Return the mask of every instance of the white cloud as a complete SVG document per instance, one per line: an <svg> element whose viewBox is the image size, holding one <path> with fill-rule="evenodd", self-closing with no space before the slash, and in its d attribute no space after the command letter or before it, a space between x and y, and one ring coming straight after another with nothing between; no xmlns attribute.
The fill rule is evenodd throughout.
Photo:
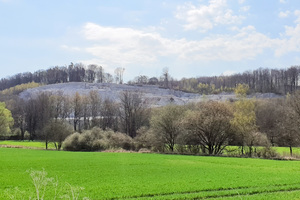
<svg viewBox="0 0 300 200"><path fill-rule="evenodd" d="M240 11L245 12L249 11L250 10L250 6L244 6L240 8Z"/></svg>
<svg viewBox="0 0 300 200"><path fill-rule="evenodd" d="M202 40L172 39L166 38L155 32L149 32L128 28L105 27L92 23L87 23L83 28L83 32L85 39L93 42L93 45L85 48L84 50L96 58L99 62L106 63L113 65L119 65L123 66L131 64L135 64L154 63L158 62L161 57L169 57L175 59L184 60L190 62L199 61L218 60L235 61L252 59L254 58L268 48L275 48L276 41L273 40L262 34L257 32L254 27L250 26L240 29L236 28L236 35L217 35L206 38Z"/></svg>
<svg viewBox="0 0 300 200"><path fill-rule="evenodd" d="M285 18L289 16L291 13L290 11L284 11L286 12L281 11L278 16L281 18Z"/></svg>
<svg viewBox="0 0 300 200"><path fill-rule="evenodd" d="M279 2L284 4L287 3L287 0L279 0Z"/></svg>
<svg viewBox="0 0 300 200"><path fill-rule="evenodd" d="M203 31L209 30L216 26L220 25L239 24L245 18L242 16L234 15L233 11L227 7L227 0L210 0L208 5L202 5L196 6L191 3L187 3L183 6L178 6L177 11L176 18L184 21L187 23L183 26L187 30L194 30L199 28Z"/></svg>
<svg viewBox="0 0 300 200"><path fill-rule="evenodd" d="M239 4L241 4L245 3L245 0L238 0Z"/></svg>
<svg viewBox="0 0 300 200"><path fill-rule="evenodd" d="M113 62L118 64L122 63L127 64L134 62L152 62L156 60L156 54L162 44L159 44L164 41L158 34L145 32L129 28L123 28L105 27L92 23L87 23L84 27L83 32L86 39L94 42L94 45L86 48L86 51L94 56L101 59L106 62ZM151 52L154 50L156 52Z"/></svg>
<svg viewBox="0 0 300 200"><path fill-rule="evenodd" d="M285 26L285 32L282 34L281 35L282 39L280 40L280 44L278 48L277 48L275 52L276 56L281 56L290 52L300 52L300 10L296 10L295 12L294 10L294 15L296 18L295 22L294 20L295 26Z"/></svg>
<svg viewBox="0 0 300 200"><path fill-rule="evenodd" d="M300 10L296 10L295 9L294 14L296 18L295 23L298 23L299 25L300 21Z"/></svg>
<svg viewBox="0 0 300 200"><path fill-rule="evenodd" d="M300 24L298 24L294 27L288 26L285 27L285 32L286 33L282 34L284 38L279 42L281 43L280 48L277 48L275 54L276 52L276 56L281 56L290 52L300 52Z"/></svg>

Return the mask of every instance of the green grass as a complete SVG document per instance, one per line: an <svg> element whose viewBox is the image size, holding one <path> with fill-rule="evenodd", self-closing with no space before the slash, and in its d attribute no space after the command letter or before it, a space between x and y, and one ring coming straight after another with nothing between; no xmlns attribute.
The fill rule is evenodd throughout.
<svg viewBox="0 0 300 200"><path fill-rule="evenodd" d="M124 153L73 152L64 152L26 149L0 148L0 199L8 199L4 194L5 190L17 187L21 190L28 192L34 190L29 176L25 171L29 169L40 170L45 169L50 177L56 177L61 184L68 183L75 186L81 186L85 188L82 195L95 199L196 199L207 198L216 199L220 198L235 199L297 199L300 194L300 161L279 161L258 159L240 158L210 157L152 154Z"/></svg>
<svg viewBox="0 0 300 200"><path fill-rule="evenodd" d="M14 141L8 140L6 141L0 141L0 148L1 146L1 145L5 145L17 147L33 148L38 149L45 149L45 142L35 141ZM48 144L48 148L51 149L55 149L55 147L53 143L49 143L51 144Z"/></svg>
<svg viewBox="0 0 300 200"><path fill-rule="evenodd" d="M289 147L274 147L275 150L281 155L288 156L290 155L290 151ZM293 152L293 156L294 155L300 156L300 148L298 147L294 147L292 148Z"/></svg>
<svg viewBox="0 0 300 200"><path fill-rule="evenodd" d="M290 156L290 151L289 147L271 147L278 153L280 154L278 155L285 156ZM236 154L240 153L241 149L239 147L235 146L227 146L226 149L227 151L228 149L229 153L226 151L224 151L224 155L230 155L235 153ZM300 157L300 147L294 147L292 148L293 152L293 156ZM252 147L255 148L258 150L264 147ZM246 146L246 151L248 151L247 147Z"/></svg>
<svg viewBox="0 0 300 200"><path fill-rule="evenodd" d="M1 146L1 145L5 145L21 147L39 149L45 149L45 142L37 141L14 141L11 140L7 141L0 141L0 148ZM288 147L273 147L280 155L285 156L289 156L290 152L288 151L290 151ZM231 151L238 152L240 151L238 146L227 146L226 149ZM293 154L299 156L300 156L300 147L293 147ZM49 143L48 146L49 149L55 149L55 147L53 143ZM257 149L262 148L260 147L256 147ZM225 152L224 150L225 155L227 154L226 150Z"/></svg>

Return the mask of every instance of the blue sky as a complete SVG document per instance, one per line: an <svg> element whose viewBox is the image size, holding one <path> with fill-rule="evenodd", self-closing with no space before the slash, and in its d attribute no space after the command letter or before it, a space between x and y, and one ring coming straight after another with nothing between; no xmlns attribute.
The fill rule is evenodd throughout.
<svg viewBox="0 0 300 200"><path fill-rule="evenodd" d="M125 68L124 78L126 82L138 75L161 76L163 68L168 67L171 75L176 78L230 74L260 68L284 68L300 64L300 0L196 0L192 1L176 0L75 0L53 0L49 1L31 0L0 0L0 79L21 72L30 72L55 66L65 66L73 62L81 62L85 64L97 64L103 66L106 71L113 74L115 68L120 67Z"/></svg>

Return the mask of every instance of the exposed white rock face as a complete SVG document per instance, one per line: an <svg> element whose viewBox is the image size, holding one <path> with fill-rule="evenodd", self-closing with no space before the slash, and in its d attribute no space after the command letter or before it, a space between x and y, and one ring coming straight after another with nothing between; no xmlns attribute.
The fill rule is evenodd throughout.
<svg viewBox="0 0 300 200"><path fill-rule="evenodd" d="M50 92L54 94L61 91L64 95L73 96L77 92L82 95L88 95L89 92L93 90L98 92L102 99L110 99L114 101L118 102L121 92L126 91L131 91L141 93L142 97L146 103L153 107L157 107L166 105L172 102L179 105L182 105L193 102L197 102L205 100L213 100L224 101L232 99L235 99L235 95L231 93L223 93L215 95L204 95L189 93L167 89L160 88L157 86L144 85L140 86L132 85L108 83L85 83L74 82L70 83L65 83L48 85L30 89L23 91L19 96L24 99L28 99L35 96L41 92ZM249 97L264 98L280 98L281 96L270 93L266 94L256 94Z"/></svg>

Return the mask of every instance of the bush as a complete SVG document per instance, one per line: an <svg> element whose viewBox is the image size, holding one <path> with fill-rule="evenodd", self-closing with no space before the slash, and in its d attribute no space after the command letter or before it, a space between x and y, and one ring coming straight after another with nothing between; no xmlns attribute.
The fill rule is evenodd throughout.
<svg viewBox="0 0 300 200"><path fill-rule="evenodd" d="M134 148L133 141L131 137L122 133L120 133L116 132L118 133L113 133L109 139L109 145L113 148L121 148L127 150L134 150Z"/></svg>
<svg viewBox="0 0 300 200"><path fill-rule="evenodd" d="M64 150L73 151L78 151L80 150L79 141L80 133L76 133L78 132L74 133L69 136L64 140L63 144L63 148Z"/></svg>
<svg viewBox="0 0 300 200"><path fill-rule="evenodd" d="M276 150L269 146L265 146L267 147L264 147L261 149L257 151L257 156L262 158L269 159L275 158L279 158L280 156L276 151Z"/></svg>
<svg viewBox="0 0 300 200"><path fill-rule="evenodd" d="M137 132L137 136L133 139L134 141L135 146L136 150L144 149L148 149L153 151L162 152L164 151L164 144L161 139L160 137L159 139L152 129L148 129L145 127L141 127Z"/></svg>
<svg viewBox="0 0 300 200"><path fill-rule="evenodd" d="M132 138L127 135L118 132L114 132L110 130L105 131L99 128L94 128L91 130L87 130L80 134L81 133L75 133L66 138L63 144L63 149L69 151L100 151L113 148L122 148L126 150L133 150L134 148L133 142Z"/></svg>

